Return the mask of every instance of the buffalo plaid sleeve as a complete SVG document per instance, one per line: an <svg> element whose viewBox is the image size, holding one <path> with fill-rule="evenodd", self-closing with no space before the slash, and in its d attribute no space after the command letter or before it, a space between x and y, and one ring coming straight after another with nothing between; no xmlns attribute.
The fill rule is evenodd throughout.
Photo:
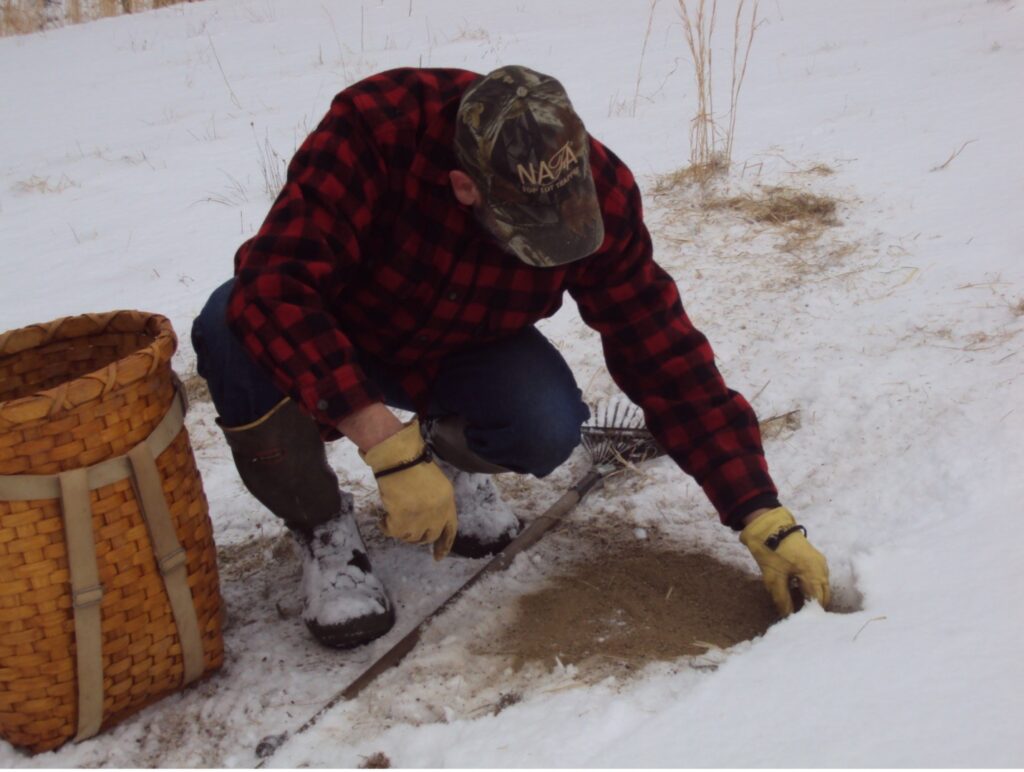
<svg viewBox="0 0 1024 772"><path fill-rule="evenodd" d="M361 125L357 112L339 95L319 127L307 138L290 163L286 182L257 235L241 247L236 257L236 279L228 310L228 323L253 358L267 369L277 387L297 401L329 434L343 417L381 399L381 394L357 364L354 347L328 308L328 302L346 287L361 263L360 237L370 224L386 178L380 151L370 131Z"/></svg>
<svg viewBox="0 0 1024 772"><path fill-rule="evenodd" d="M679 466L699 483L719 513L723 523L740 529L742 517L759 508L778 506L777 491L768 472L755 413L742 395L727 388L716 366L708 340L693 326L682 306L675 282L652 258L651 238L643 222L640 195L630 172L621 163L603 171L616 177L604 203L606 240L600 252L580 262L581 270L570 290L586 323L600 333L606 362L614 380L627 396L642 407L650 430Z"/></svg>

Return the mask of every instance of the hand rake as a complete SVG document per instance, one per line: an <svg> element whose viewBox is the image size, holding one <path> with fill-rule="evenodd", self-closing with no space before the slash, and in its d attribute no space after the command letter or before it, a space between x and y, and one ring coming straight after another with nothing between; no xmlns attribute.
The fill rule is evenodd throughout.
<svg viewBox="0 0 1024 772"><path fill-rule="evenodd" d="M587 494L608 477L645 461L665 454L647 428L640 408L622 398L616 398L599 404L592 409L592 417L582 428L582 443L592 459L588 472L547 510L529 523L519 535L345 688L337 693L293 733L293 737L308 731L331 709L341 701L353 699L382 673L395 666L416 646L425 627L448 608L470 588L487 575L506 569L517 555L536 543L578 505ZM288 733L265 738L256 749L262 760L257 767L263 767L270 758L289 738Z"/></svg>

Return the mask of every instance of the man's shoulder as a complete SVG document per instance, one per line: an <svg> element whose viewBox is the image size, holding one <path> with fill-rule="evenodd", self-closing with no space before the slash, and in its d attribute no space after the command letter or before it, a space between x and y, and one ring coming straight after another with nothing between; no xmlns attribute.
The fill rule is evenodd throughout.
<svg viewBox="0 0 1024 772"><path fill-rule="evenodd" d="M414 126L430 121L448 105L461 99L462 94L480 75L472 71L450 68L397 68L372 75L347 87L335 97L334 105L354 109L369 128L384 130L401 126Z"/></svg>
<svg viewBox="0 0 1024 772"><path fill-rule="evenodd" d="M635 179L629 167L607 147L591 136L590 141L590 163L596 189L606 221L606 228L611 217L625 217L630 220L639 216L639 212L632 212L635 208L633 202L639 195Z"/></svg>
<svg viewBox="0 0 1024 772"><path fill-rule="evenodd" d="M634 183L634 177L628 166L614 152L591 135L590 140L590 163L595 182L599 189L603 188L630 188Z"/></svg>

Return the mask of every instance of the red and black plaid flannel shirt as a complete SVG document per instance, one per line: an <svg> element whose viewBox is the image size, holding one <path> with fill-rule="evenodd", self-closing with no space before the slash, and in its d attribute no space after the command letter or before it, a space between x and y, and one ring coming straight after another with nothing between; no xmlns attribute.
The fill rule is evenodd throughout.
<svg viewBox="0 0 1024 772"><path fill-rule="evenodd" d="M640 193L628 168L596 140L591 141L592 169L603 212L606 238L597 254L562 267L533 268L501 250L478 226L470 210L455 201L447 173L457 167L453 147L456 112L462 93L478 75L462 70L401 69L375 75L337 94L326 117L298 150L289 167L286 184L257 235L242 245L236 256L236 282L228 313L229 323L253 357L267 368L275 383L319 422L326 439L338 438L337 422L382 397L358 365L355 351L362 350L390 365L416 404L424 407L438 363L448 352L506 337L556 312L566 290L576 301L584 321L600 333L608 369L618 386L644 409L650 429L676 462L699 482L724 521L732 525L755 508L777 505L777 493L767 470L755 414L742 396L726 387L715 365L710 345L685 315L674 280L652 260L651 238L643 222Z"/></svg>

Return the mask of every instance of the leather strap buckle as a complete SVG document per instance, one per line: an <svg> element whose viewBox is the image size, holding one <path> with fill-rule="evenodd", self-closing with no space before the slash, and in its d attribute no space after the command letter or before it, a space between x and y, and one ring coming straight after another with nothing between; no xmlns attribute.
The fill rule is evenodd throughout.
<svg viewBox="0 0 1024 772"><path fill-rule="evenodd" d="M806 539L807 531L803 525L795 525L788 528L781 530L769 537L765 541L765 545L773 551L777 550L784 539L797 531L801 531Z"/></svg>
<svg viewBox="0 0 1024 772"><path fill-rule="evenodd" d="M433 455L429 447L424 446L424 449L420 455L410 461L402 463L390 468L375 473L375 478L377 479L403 471L419 464L432 461Z"/></svg>
<svg viewBox="0 0 1024 772"><path fill-rule="evenodd" d="M101 585L94 585L73 591L73 606L80 609L87 608L98 605L101 601L103 596L103 589Z"/></svg>
<svg viewBox="0 0 1024 772"><path fill-rule="evenodd" d="M182 547L181 547L162 557L159 557L157 561L159 569L162 575L166 576L176 569L186 565L187 559L186 550Z"/></svg>

